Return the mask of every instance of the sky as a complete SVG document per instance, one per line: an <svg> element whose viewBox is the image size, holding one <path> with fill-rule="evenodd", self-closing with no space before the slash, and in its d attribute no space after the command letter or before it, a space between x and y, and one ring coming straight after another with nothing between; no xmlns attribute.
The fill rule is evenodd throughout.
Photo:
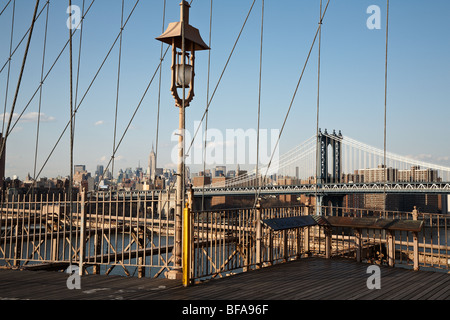
<svg viewBox="0 0 450 320"><path fill-rule="evenodd" d="M186 111L186 128L192 137L205 111L208 92L208 58L210 58L209 93L211 100L208 116L208 128L223 134L225 146L227 130L257 130L260 104L260 128L271 134L281 128L292 100L292 106L281 137L279 148L281 154L315 135L317 123L318 63L318 41L314 47L294 100L294 93L318 25L320 0L264 0L261 100L259 105L259 89L262 0L256 0L226 69L225 65L254 0L215 1L212 9L211 50L196 52L195 81L195 98ZM158 69L162 44L156 40L169 23L179 20L179 0L166 0L165 22L163 27L163 0L140 0L123 31L120 75L118 79L119 40L113 48L93 83L94 78L120 31L122 0L95 0L83 24L80 56L80 31L76 32L73 39L74 89L79 69L77 100L80 105L75 119L74 164L83 164L93 173L98 165L107 165L113 151L117 87L119 78L116 142L122 137L138 105L142 101L116 153L115 168L147 167L150 150L158 144L158 167L177 169L172 156L177 144L174 132L178 127L178 112L170 91L170 50L163 62L160 83ZM450 167L450 87L450 26L447 21L450 5L448 0L410 1L391 0L389 10L387 113L387 151ZM384 147L386 0L330 0L322 27L321 48L319 128L341 130L344 135L378 148ZM70 135L66 131L46 165L43 165L69 120L70 101L69 52L67 47L57 59L69 37L67 1L50 1L44 72L49 74L42 87L41 108L37 159L35 155L40 92L31 100L39 86L42 66L46 19L46 9L36 23L15 110L18 115L29 105L7 139L6 177L16 175L22 179L29 173L33 176L35 160L40 177L67 176L70 172ZM8 91L8 63L0 74L0 114L9 116L24 53L26 38L11 59ZM209 43L211 0L193 0L190 12L190 24L199 29L204 42ZM13 39L13 50L30 26L35 0L16 0ZM9 59L13 0L0 17L0 69ZM367 21L375 16L367 9L374 4L380 8L380 29L368 29ZM124 19L128 17L137 1L125 0ZM160 101L159 133L157 138L158 101ZM200 171L204 165L193 165L191 171ZM83 0L72 0L73 5L83 6ZM0 0L0 11L6 6L7 0ZM227 164L227 169L234 169L237 163ZM86 9L93 0L85 0ZM47 2L41 0L40 9ZM148 91L143 95L152 78Z"/></svg>

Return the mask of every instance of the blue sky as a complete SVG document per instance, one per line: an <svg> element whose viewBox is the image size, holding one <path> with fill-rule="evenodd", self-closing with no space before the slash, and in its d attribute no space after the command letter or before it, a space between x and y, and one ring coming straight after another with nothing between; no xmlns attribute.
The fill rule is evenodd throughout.
<svg viewBox="0 0 450 320"><path fill-rule="evenodd" d="M450 114L450 27L448 23L450 4L447 0L410 1L390 0L387 140L388 150L403 155L407 155L450 166L449 122ZM323 25L321 58L320 127L341 130L344 135L379 148L383 148L384 102L385 25L386 0L331 0ZM320 0L286 1L265 0L261 114L261 129L281 128L317 26ZM257 0L210 107L208 126L219 130L256 128L257 122L260 38L261 18L261 2ZM163 0L141 0L124 31L118 112L117 137L121 137L159 63L160 43L154 39L162 33ZM112 154L118 58L118 42L81 105L76 120L74 164L85 164L92 173L98 163L106 165ZM96 0L86 18L83 31L78 100L83 96L119 32L121 16L121 1ZM66 49L43 86L42 115L37 166L39 170L69 119L69 54ZM159 79L157 75L117 153L116 168L147 166L149 152L156 141L156 118ZM210 95L215 87L252 2L239 0L216 1L213 6ZM316 131L317 45L313 50L280 142L281 153L310 138ZM37 95L8 139L6 175L23 177L33 172L38 100ZM168 55L162 67L161 101L158 166L174 168L169 155L176 144L172 140L172 132L178 127L178 112L170 92L170 60ZM45 12L37 21L15 113L21 113L39 84L44 36ZM45 68L47 72L68 39L69 32L66 26L68 1L51 1ZM195 132L194 122L200 120L206 107L206 92L208 52L197 52L195 99L187 110L186 127L191 132ZM69 175L69 135L66 133L40 176ZM29 26L34 7L34 0L16 0L16 16L13 41L14 48ZM193 0L189 22L199 29L204 40L208 42L210 0ZM6 62L9 54L12 6L10 5L0 17L0 68ZM24 50L25 42L17 51L12 60L7 112L10 111ZM365 23L370 15L366 11L371 4L381 8L381 30L369 30ZM179 0L166 0L166 24L179 20ZM0 75L0 106L3 114L7 73L7 67ZM74 71L77 66L79 35L77 31L74 41ZM136 1L126 0L125 18L130 12ZM72 4L82 6L82 0L73 0ZM0 7L5 7L7 0L1 0Z"/></svg>

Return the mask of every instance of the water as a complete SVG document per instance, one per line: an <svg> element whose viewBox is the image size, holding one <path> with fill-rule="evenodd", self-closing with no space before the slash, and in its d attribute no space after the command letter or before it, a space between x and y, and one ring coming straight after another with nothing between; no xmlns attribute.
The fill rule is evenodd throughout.
<svg viewBox="0 0 450 320"><path fill-rule="evenodd" d="M109 274L116 275L126 275L122 265L127 269L130 274L137 274L137 258L130 257L138 248L136 241L133 241L133 235L111 232L106 232L97 234L104 240L100 242L96 251L95 234L87 237L85 253L86 260L102 254L111 256L104 256L103 260L99 259L94 262L101 263L100 270L103 275L111 266L117 265ZM21 257L22 263L28 259L27 265L40 264L51 261L52 247L52 239L41 237L42 244L37 250L35 247L39 242L39 233L35 235L31 234L28 241L26 235L18 244L21 249ZM171 257L171 251L170 247L174 242L173 237L151 233L150 237L151 241L147 238L145 248L148 249L160 247L167 252L158 255L158 253L146 255L144 266L150 268L150 274L154 274L160 270ZM9 266L3 257L14 257L15 237L13 237L13 242L5 243L3 237L0 242L0 266ZM55 239L58 244L58 262L70 262L69 254L71 250L69 243L69 239L65 239L61 236L59 240ZM77 251L77 256L79 251L79 238L72 234L72 252ZM123 257L124 261L116 260L115 253L119 254L122 252L126 252ZM89 263L87 267L87 271L92 271L93 266ZM75 258L72 264L78 264Z"/></svg>

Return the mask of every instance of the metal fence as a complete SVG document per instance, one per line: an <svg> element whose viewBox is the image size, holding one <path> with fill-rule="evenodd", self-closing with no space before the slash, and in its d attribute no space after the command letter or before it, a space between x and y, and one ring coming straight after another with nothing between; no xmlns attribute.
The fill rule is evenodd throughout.
<svg viewBox="0 0 450 320"><path fill-rule="evenodd" d="M261 224L261 219L267 219L285 217L300 216L304 214L305 206L296 206L294 207L279 207L267 208L235 209L216 211L206 211L192 212L193 228L192 227L193 245L192 250L193 254L192 279L200 280L212 277L221 277L227 274L245 271L257 268L295 257L301 252L300 243L302 236L295 232L280 233L272 232Z"/></svg>
<svg viewBox="0 0 450 320"><path fill-rule="evenodd" d="M236 209L191 212L191 279L197 281L250 270L312 255L327 257L338 256L365 262L413 267L416 258L420 268L449 269L449 215L360 209L320 207L302 206ZM11 268L38 268L43 265L62 269L72 264L79 264L89 273L132 275L151 277L162 276L174 267L173 256L175 224L175 195L160 191L147 192L109 192L90 194L77 194L71 202L67 194L38 196L20 195L2 199L0 214L0 266ZM279 231L275 231L263 224L264 219L302 216L307 215L322 216L374 217L388 219L423 220L423 229L417 234L410 232L397 232L391 235L382 230L360 230L322 225ZM388 247L389 240L396 245ZM391 253L388 248L395 248Z"/></svg>
<svg viewBox="0 0 450 320"><path fill-rule="evenodd" d="M305 206L262 208L193 212L192 280L201 280L254 269L308 256L337 257L349 258L368 263L402 266L414 268L416 258L419 268L449 269L449 215L421 213L416 211L410 212L358 209ZM301 216L305 215L328 216L367 217L384 219L417 220L423 221L423 229L417 234L411 231L396 231L392 233L385 230L338 227L318 223L314 226L274 231L260 222L266 219ZM417 246L417 256L415 256L415 246Z"/></svg>
<svg viewBox="0 0 450 320"><path fill-rule="evenodd" d="M137 192L121 193L105 192L92 195L78 194L70 201L67 194L38 196L17 195L4 200L1 205L0 218L0 264L8 267L36 269L43 264L47 267L53 264L56 268L71 264L79 264L89 272L110 274L111 273L144 276L146 269L149 276L157 277L163 272L170 269L173 264L172 258L173 238L175 223L174 216L175 198L169 193L155 192Z"/></svg>

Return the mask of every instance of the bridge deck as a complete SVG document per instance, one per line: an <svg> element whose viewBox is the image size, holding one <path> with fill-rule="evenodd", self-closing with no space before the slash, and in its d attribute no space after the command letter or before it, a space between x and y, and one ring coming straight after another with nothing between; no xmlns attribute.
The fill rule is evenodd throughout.
<svg viewBox="0 0 450 320"><path fill-rule="evenodd" d="M0 299L63 300L113 300L117 299L134 300L298 300L304 299L349 300L371 300L375 299L388 300L415 299L450 300L450 275L445 273L422 271L416 272L400 268L381 267L381 290L369 290L366 285L368 277L367 270L368 265L345 260L328 260L320 258L307 258L207 282L186 288L182 287L179 282L165 279L142 279L111 276L88 275L82 278L80 290L70 290L66 288L67 274L53 272L0 270Z"/></svg>

